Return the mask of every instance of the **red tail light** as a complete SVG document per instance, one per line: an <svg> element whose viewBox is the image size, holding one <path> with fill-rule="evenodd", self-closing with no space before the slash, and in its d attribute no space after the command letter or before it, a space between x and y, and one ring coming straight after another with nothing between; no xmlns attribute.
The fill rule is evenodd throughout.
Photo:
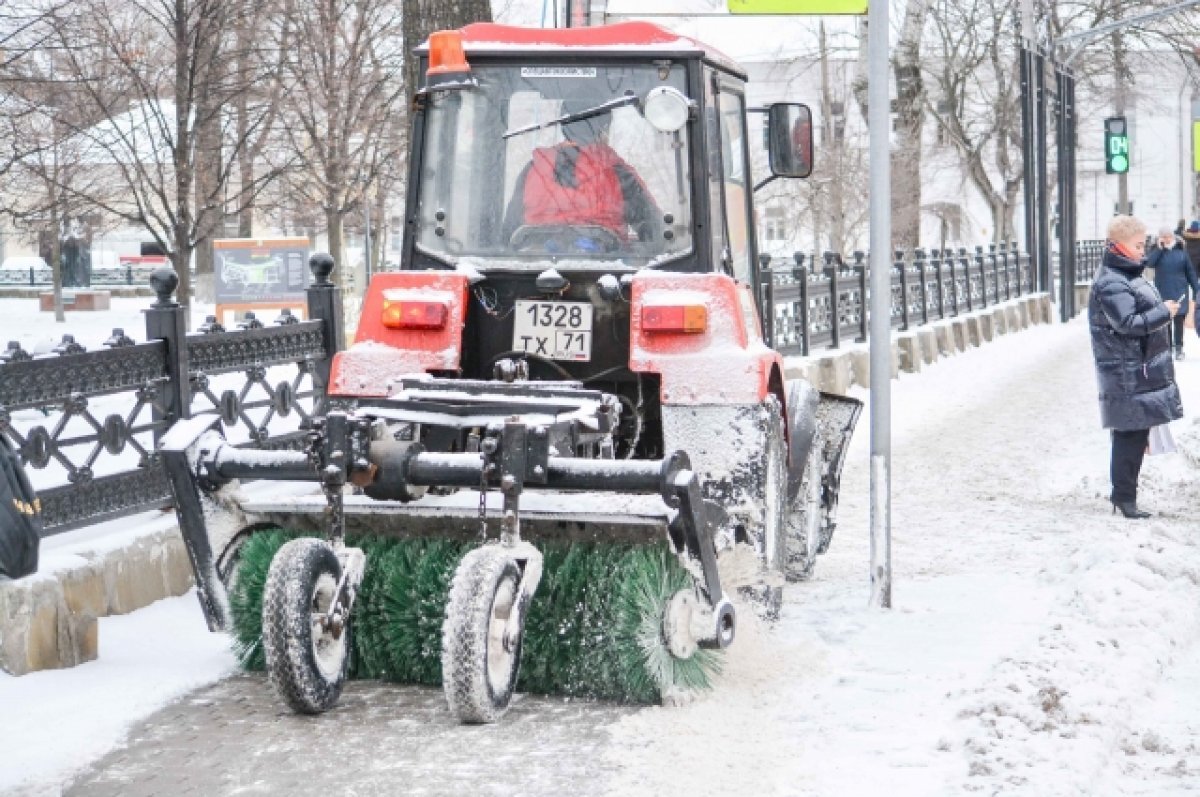
<svg viewBox="0 0 1200 797"><path fill-rule="evenodd" d="M705 305L690 305L642 306L641 325L644 332L670 333L701 333L707 329L707 309Z"/></svg>
<svg viewBox="0 0 1200 797"><path fill-rule="evenodd" d="M427 330L440 329L445 326L448 315L447 303L440 301L390 301L385 299L381 319L384 326L393 329L422 329Z"/></svg>

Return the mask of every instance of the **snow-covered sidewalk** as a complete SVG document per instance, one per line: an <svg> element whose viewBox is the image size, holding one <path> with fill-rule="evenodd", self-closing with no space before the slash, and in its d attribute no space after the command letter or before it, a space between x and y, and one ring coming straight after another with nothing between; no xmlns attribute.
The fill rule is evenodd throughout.
<svg viewBox="0 0 1200 797"><path fill-rule="evenodd" d="M1199 671L1200 532L1189 516L1200 501L1197 473L1182 454L1146 459L1140 500L1156 517L1140 523L1113 517L1107 502L1108 436L1101 430L1086 323L1080 318L1069 324L1031 328L893 383L893 506L894 608L889 613L867 609L869 419L865 412L844 473L841 526L812 583L790 587L784 622L734 646L721 689L688 711L650 710L622 721L613 763L624 773L615 794L928 795L963 793L1049 795L1184 794L1200 788L1200 719L1179 710L1159 713L1162 706L1200 706L1200 689L1187 675ZM1200 344L1190 338L1191 355L1177 367L1189 418L1174 425L1182 449L1200 454Z"/></svg>
<svg viewBox="0 0 1200 797"><path fill-rule="evenodd" d="M1100 429L1086 325L1079 320L1012 334L893 383L893 545L895 580L893 611L867 609L869 418L864 413L844 475L840 529L811 582L789 587L783 620L771 629L744 620L717 689L685 707L640 710L612 725L603 768L615 781L580 784L579 794L644 795L935 795L974 792L1011 795L1174 795L1194 792L1200 776L1200 694L1195 677L1200 671L1200 550L1191 516L1200 494L1195 464L1200 443L1200 342L1188 338L1190 359L1176 364L1189 418L1174 426L1183 454L1146 459L1140 500L1156 517L1139 523L1112 516L1107 501L1108 436ZM100 661L71 670L0 679L0 792L55 793L72 771L114 745L135 721L191 686L218 678L233 665L224 640L206 632L193 596L186 596L122 618L101 621Z"/></svg>

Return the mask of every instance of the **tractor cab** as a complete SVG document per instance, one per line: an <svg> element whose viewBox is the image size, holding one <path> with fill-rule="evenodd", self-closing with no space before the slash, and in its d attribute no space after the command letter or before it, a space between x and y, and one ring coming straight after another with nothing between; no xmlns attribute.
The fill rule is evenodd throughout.
<svg viewBox="0 0 1200 797"><path fill-rule="evenodd" d="M596 28L533 30L482 23L435 34L419 50L428 82L416 98L403 269L471 267L483 272L540 272L547 268L623 275L646 267L677 272L724 273L744 284L755 284L757 260L744 71L716 50L648 23L626 23ZM779 105L770 110L773 171L784 176L806 176L801 160L811 162L811 131L805 107Z"/></svg>

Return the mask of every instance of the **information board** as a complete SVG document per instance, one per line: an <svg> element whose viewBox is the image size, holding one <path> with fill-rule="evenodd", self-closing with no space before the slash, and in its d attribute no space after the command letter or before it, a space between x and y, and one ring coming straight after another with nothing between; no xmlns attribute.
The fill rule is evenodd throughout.
<svg viewBox="0 0 1200 797"><path fill-rule="evenodd" d="M214 241L215 298L218 305L235 305L304 303L306 289L311 281L308 267L309 243L308 238L283 238L279 239L221 239Z"/></svg>

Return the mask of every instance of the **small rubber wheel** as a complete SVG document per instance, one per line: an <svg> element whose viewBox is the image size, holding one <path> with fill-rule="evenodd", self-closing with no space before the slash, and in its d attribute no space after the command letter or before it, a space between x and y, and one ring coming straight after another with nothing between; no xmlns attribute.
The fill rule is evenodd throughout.
<svg viewBox="0 0 1200 797"><path fill-rule="evenodd" d="M269 680L282 699L296 712L318 715L337 704L347 675L350 645L350 627L348 621L339 628L329 627L328 616L336 597L336 589L341 576L341 566L333 549L326 541L310 538L301 538L287 542L272 559L264 589L262 608L263 643Z"/></svg>
<svg viewBox="0 0 1200 797"><path fill-rule="evenodd" d="M504 640L506 624L519 598L520 571L515 560L498 546L489 545L470 551L459 565L452 581L443 627L442 650L443 687L449 707L464 724L494 723L506 712L514 692L518 674L521 648L521 634L507 647Z"/></svg>

